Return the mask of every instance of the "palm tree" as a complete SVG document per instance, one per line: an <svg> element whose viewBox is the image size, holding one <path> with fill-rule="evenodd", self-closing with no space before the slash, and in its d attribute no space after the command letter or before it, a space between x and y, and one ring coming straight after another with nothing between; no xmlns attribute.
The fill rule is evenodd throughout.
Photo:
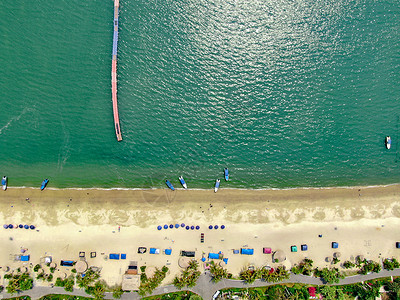
<svg viewBox="0 0 400 300"><path fill-rule="evenodd" d="M397 277L394 281L386 283L385 290L388 292L392 299L400 299L400 281Z"/></svg>

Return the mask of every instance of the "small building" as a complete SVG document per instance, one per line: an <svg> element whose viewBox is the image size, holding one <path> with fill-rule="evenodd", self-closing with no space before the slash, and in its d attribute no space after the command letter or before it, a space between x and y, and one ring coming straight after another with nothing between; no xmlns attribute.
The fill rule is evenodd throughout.
<svg viewBox="0 0 400 300"><path fill-rule="evenodd" d="M129 266L127 270L123 276L122 283L122 290L127 291L135 291L139 290L140 285L141 281L140 276L138 273L137 262L135 261L131 261Z"/></svg>

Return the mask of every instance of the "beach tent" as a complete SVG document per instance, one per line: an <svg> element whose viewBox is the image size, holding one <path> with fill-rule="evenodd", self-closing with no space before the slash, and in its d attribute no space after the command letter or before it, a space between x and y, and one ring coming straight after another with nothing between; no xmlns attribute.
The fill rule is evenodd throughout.
<svg viewBox="0 0 400 300"><path fill-rule="evenodd" d="M165 249L164 252L166 255L171 255L172 251L172 249Z"/></svg>
<svg viewBox="0 0 400 300"><path fill-rule="evenodd" d="M271 254L272 253L272 249L268 247L264 247L263 249L263 253L266 254Z"/></svg>
<svg viewBox="0 0 400 300"><path fill-rule="evenodd" d="M156 248L150 248L150 254L159 254L160 253L160 249Z"/></svg>
<svg viewBox="0 0 400 300"><path fill-rule="evenodd" d="M147 248L145 247L139 247L138 249L138 253L142 254L146 252L147 250Z"/></svg>
<svg viewBox="0 0 400 300"><path fill-rule="evenodd" d="M223 261L226 265L228 262L228 258L223 258Z"/></svg>
<svg viewBox="0 0 400 300"><path fill-rule="evenodd" d="M239 250L235 249L233 249L233 254L239 254Z"/></svg>
<svg viewBox="0 0 400 300"><path fill-rule="evenodd" d="M307 244L303 244L302 246L301 244L301 251L307 251L308 249L308 248Z"/></svg>
<svg viewBox="0 0 400 300"><path fill-rule="evenodd" d="M223 257L223 255L218 253L209 253L208 256L209 259L222 259Z"/></svg>
<svg viewBox="0 0 400 300"><path fill-rule="evenodd" d="M29 261L30 259L30 255L25 255L21 256L21 261Z"/></svg>
<svg viewBox="0 0 400 300"><path fill-rule="evenodd" d="M338 248L338 243L336 242L332 242L332 248L336 248L334 249Z"/></svg>
<svg viewBox="0 0 400 300"><path fill-rule="evenodd" d="M120 254L109 254L109 259L118 260L120 259Z"/></svg>
<svg viewBox="0 0 400 300"><path fill-rule="evenodd" d="M241 254L244 255L253 255L254 253L254 249L248 248L241 248L240 251L241 249Z"/></svg>
<svg viewBox="0 0 400 300"><path fill-rule="evenodd" d="M126 254L121 254L121 259L126 259Z"/></svg>
<svg viewBox="0 0 400 300"><path fill-rule="evenodd" d="M396 242L396 248L400 249L400 242Z"/></svg>
<svg viewBox="0 0 400 300"><path fill-rule="evenodd" d="M181 256L191 257L195 257L195 251L181 251Z"/></svg>
<svg viewBox="0 0 400 300"><path fill-rule="evenodd" d="M75 262L74 261L66 260L61 260L60 265L63 266L73 266Z"/></svg>
<svg viewBox="0 0 400 300"><path fill-rule="evenodd" d="M292 247L291 245L291 252L297 252L297 246L293 245Z"/></svg>

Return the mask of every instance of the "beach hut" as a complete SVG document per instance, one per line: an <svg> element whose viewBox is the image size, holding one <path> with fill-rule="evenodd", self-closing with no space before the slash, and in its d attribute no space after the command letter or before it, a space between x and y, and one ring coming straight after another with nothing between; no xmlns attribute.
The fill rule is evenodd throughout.
<svg viewBox="0 0 400 300"><path fill-rule="evenodd" d="M273 254L273 261L277 262L281 262L286 260L286 256L284 252L281 250L276 250Z"/></svg>
<svg viewBox="0 0 400 300"><path fill-rule="evenodd" d="M301 247L301 251L307 251L308 249L308 248L307 244L302 244Z"/></svg>
<svg viewBox="0 0 400 300"><path fill-rule="evenodd" d="M119 254L111 253L113 254L109 254L109 259L112 260L119 260L120 258L120 254Z"/></svg>
<svg viewBox="0 0 400 300"><path fill-rule="evenodd" d="M272 249L268 247L264 247L263 249L263 253L266 254L271 254L272 253Z"/></svg>
<svg viewBox="0 0 400 300"><path fill-rule="evenodd" d="M297 252L297 246L293 245L291 247L291 252Z"/></svg>
<svg viewBox="0 0 400 300"><path fill-rule="evenodd" d="M250 248L241 248L240 250L240 254L245 255L253 255L254 253L254 249Z"/></svg>
<svg viewBox="0 0 400 300"><path fill-rule="evenodd" d="M338 249L338 243L336 242L332 242L332 248L336 249L337 247Z"/></svg>
<svg viewBox="0 0 400 300"><path fill-rule="evenodd" d="M150 252L148 253L153 254L160 254L160 249L158 248L150 248Z"/></svg>

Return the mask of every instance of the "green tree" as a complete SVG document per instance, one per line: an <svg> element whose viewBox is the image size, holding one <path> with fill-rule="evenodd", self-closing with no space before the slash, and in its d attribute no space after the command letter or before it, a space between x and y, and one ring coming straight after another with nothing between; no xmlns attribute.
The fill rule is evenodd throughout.
<svg viewBox="0 0 400 300"><path fill-rule="evenodd" d="M182 272L180 276L176 276L173 281L173 283L176 287L180 289L186 286L188 287L192 287L196 285L197 281L201 274L201 273L198 269L198 265L197 261L193 260L191 260L188 267L183 271Z"/></svg>
<svg viewBox="0 0 400 300"><path fill-rule="evenodd" d="M242 281L243 280L248 284L252 284L258 277L259 276L258 273L259 272L258 269L254 269L245 268L239 273L239 277Z"/></svg>
<svg viewBox="0 0 400 300"><path fill-rule="evenodd" d="M212 261L209 266L210 266L210 271L212 278L212 279L215 283L225 278L226 278L230 277L228 276L229 274L226 269L225 269L221 266L214 263L214 261Z"/></svg>
<svg viewBox="0 0 400 300"><path fill-rule="evenodd" d="M330 283L330 284L334 283L338 283L340 278L344 278L344 277L339 271L337 268L327 269L329 268L323 268L322 270L316 269L314 271L314 275L318 277L321 277L326 283Z"/></svg>
<svg viewBox="0 0 400 300"><path fill-rule="evenodd" d="M395 268L399 268L400 266L399 262L394 258L390 259L388 259L386 258L383 262L383 268L389 270L394 270Z"/></svg>
<svg viewBox="0 0 400 300"><path fill-rule="evenodd" d="M123 286L119 285L115 287L114 286L112 293L113 291L113 297L116 299L122 298L120 297L123 295L124 291L123 292L122 287Z"/></svg>
<svg viewBox="0 0 400 300"><path fill-rule="evenodd" d="M400 278L397 278L392 281L393 282L388 282L384 287L385 289L389 294L392 300L393 299L400 299Z"/></svg>

